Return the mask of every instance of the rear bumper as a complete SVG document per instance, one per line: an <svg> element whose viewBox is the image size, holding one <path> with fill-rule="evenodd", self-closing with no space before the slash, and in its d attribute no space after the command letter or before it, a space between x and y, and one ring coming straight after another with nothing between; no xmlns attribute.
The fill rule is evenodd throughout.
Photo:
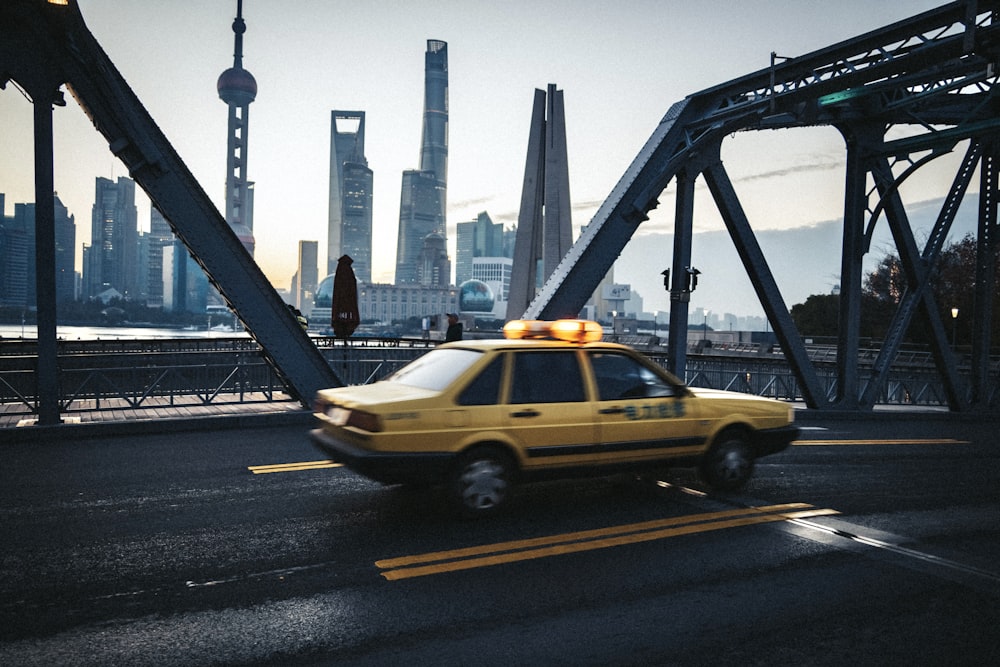
<svg viewBox="0 0 1000 667"><path fill-rule="evenodd" d="M754 444L756 456L760 457L780 452L787 448L791 442L798 438L801 431L799 427L794 425L770 429L758 430L754 435Z"/></svg>
<svg viewBox="0 0 1000 667"><path fill-rule="evenodd" d="M310 438L313 444L335 461L362 475L386 484L410 483L415 484L434 484L444 482L450 465L454 458L453 454L441 453L389 453L364 450L330 436L319 427L310 431Z"/></svg>

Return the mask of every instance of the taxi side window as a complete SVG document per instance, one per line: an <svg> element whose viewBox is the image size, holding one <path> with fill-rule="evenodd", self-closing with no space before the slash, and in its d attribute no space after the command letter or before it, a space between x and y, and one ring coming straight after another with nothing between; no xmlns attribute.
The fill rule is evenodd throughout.
<svg viewBox="0 0 1000 667"><path fill-rule="evenodd" d="M589 356L598 388L599 400L625 400L639 398L669 397L675 394L674 388L646 367L627 355L615 353L594 353Z"/></svg>
<svg viewBox="0 0 1000 667"><path fill-rule="evenodd" d="M493 405L497 403L503 366L503 356L497 356L460 394L457 401L459 405L471 406L478 405Z"/></svg>
<svg viewBox="0 0 1000 667"><path fill-rule="evenodd" d="M540 403L581 402L585 400L584 388L578 358L574 349L565 351L520 352L515 355L511 400L513 404Z"/></svg>

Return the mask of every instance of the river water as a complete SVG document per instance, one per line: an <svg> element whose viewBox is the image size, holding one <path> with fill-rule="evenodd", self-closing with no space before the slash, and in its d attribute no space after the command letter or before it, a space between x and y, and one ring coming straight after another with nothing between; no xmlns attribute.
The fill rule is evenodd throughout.
<svg viewBox="0 0 1000 667"><path fill-rule="evenodd" d="M228 338L249 336L245 331L234 331L228 327L219 327L207 330L125 326L61 326L57 326L57 338L64 340L94 340L188 338ZM37 339L37 331L34 325L26 325L0 324L0 340Z"/></svg>

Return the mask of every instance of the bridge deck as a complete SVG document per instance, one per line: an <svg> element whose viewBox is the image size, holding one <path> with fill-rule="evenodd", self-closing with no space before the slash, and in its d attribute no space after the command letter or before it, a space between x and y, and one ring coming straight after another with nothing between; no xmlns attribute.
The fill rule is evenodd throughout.
<svg viewBox="0 0 1000 667"><path fill-rule="evenodd" d="M263 393L259 397L247 396L244 402L214 402L202 405L172 405L169 397L149 397L144 404L148 407L132 408L123 401L103 400L101 409L84 409L63 414L63 424L83 424L96 423L113 424L222 417L235 417L257 415L272 415L284 413L308 414L296 400L278 401L269 401ZM34 428L36 420L34 415L24 415L22 405L0 404L0 431L12 432L20 428L30 430Z"/></svg>

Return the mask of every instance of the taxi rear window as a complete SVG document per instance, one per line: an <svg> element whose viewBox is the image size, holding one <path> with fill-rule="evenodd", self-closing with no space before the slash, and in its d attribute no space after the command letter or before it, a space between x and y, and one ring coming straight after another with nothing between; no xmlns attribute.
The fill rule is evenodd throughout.
<svg viewBox="0 0 1000 667"><path fill-rule="evenodd" d="M480 359L483 352L475 350L439 348L431 351L408 364L387 378L386 381L393 382L435 391L442 391Z"/></svg>

